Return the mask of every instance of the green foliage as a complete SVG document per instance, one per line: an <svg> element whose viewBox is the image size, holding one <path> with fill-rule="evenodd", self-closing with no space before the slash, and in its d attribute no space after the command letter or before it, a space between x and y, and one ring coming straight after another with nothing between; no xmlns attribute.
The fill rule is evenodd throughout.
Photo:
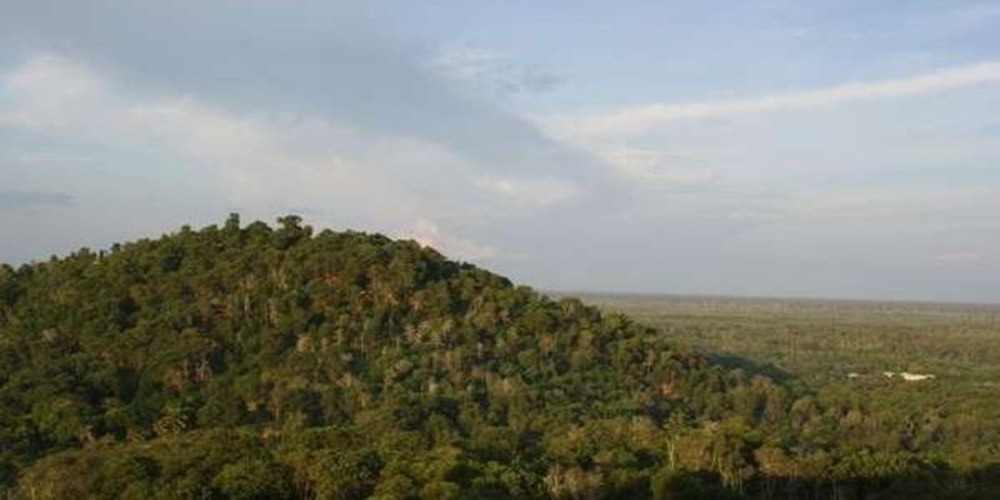
<svg viewBox="0 0 1000 500"><path fill-rule="evenodd" d="M1000 377L1000 352L995 341L1000 331L1000 308L986 305L883 303L803 300L595 296L589 298L609 311L623 312L687 342L697 351L712 353L708 359L753 375L749 384L732 389L736 412L757 428L737 435L755 436L753 456L728 461L752 464L757 472L745 489L763 497L828 495L833 497L992 498L1000 487L995 473L1000 440L1000 388L993 381ZM683 426L671 443L676 465L722 473L724 469L691 458L711 456L702 431ZM910 382L884 376L882 371L936 374L934 379ZM732 440L721 435L706 442L723 443Z"/></svg>
<svg viewBox="0 0 1000 500"><path fill-rule="evenodd" d="M222 495L227 498L247 500L262 500L291 498L293 490L289 480L290 474L285 468L269 459L246 457L239 461L225 465L212 481L213 487Z"/></svg>
<svg viewBox="0 0 1000 500"><path fill-rule="evenodd" d="M276 229L258 221L243 227L235 213L223 224L120 245L95 253L87 250L18 268L0 266L0 481L12 494L32 498L641 498L834 497L896 492L974 497L998 483L998 475L988 467L994 428L976 425L991 409L959 414L931 405L916 413L886 413L841 386L806 387L780 370L761 370L746 358L704 356L680 345L679 329L719 327L715 319L676 318L664 324L667 336L618 314L606 314L575 299L554 300L473 266L452 261L415 243L356 232L315 231L295 215L281 218Z"/></svg>
<svg viewBox="0 0 1000 500"><path fill-rule="evenodd" d="M651 488L654 500L672 500L705 499L720 500L739 499L740 495L722 487L717 480L709 475L685 470L662 470L653 477Z"/></svg>

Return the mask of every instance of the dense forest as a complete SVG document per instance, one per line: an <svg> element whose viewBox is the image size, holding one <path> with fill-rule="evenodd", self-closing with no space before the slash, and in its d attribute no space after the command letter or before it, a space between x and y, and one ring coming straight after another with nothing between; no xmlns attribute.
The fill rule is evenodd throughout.
<svg viewBox="0 0 1000 500"><path fill-rule="evenodd" d="M553 299L472 265L450 261L431 248L361 232L315 232L294 215L280 218L275 228L259 221L244 226L235 214L222 225L195 230L187 226L169 235L19 266L0 266L0 489L9 498L585 498L995 498L1000 488L996 435L981 432L975 422L928 413L880 418L862 398L834 397L750 359L738 363L692 349L666 325L658 330L569 298Z"/></svg>

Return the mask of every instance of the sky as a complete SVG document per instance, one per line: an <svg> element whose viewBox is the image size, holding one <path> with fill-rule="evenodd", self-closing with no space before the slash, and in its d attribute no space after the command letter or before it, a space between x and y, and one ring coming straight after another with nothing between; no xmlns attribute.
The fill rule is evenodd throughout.
<svg viewBox="0 0 1000 500"><path fill-rule="evenodd" d="M222 222L235 211L247 222L297 214L315 228L357 229L417 240L459 260L470 261L528 285L545 290L983 302L1000 302L1000 9L996 0L946 0L551 1L541 2L245 0L5 0L0 28L0 259L15 265L124 241Z"/></svg>

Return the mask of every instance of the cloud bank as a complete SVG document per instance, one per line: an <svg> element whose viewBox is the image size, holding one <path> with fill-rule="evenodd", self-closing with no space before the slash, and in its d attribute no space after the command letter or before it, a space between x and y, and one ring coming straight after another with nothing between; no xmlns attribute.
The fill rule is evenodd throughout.
<svg viewBox="0 0 1000 500"><path fill-rule="evenodd" d="M669 121L701 119L823 108L855 101L907 97L946 91L979 85L1000 83L1000 61L990 61L977 64L942 69L924 74L904 78L844 84L813 90L787 93L749 99L695 102L676 104L652 104L608 112L541 120L558 131L557 135L604 136L615 136L633 134Z"/></svg>

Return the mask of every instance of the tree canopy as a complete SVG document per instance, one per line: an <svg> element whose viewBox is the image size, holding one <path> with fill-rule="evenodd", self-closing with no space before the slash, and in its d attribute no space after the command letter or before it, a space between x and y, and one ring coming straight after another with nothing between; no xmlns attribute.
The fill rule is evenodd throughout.
<svg viewBox="0 0 1000 500"><path fill-rule="evenodd" d="M116 245L106 251L80 250L68 256L0 270L0 479L13 495L35 498L95 497L202 498L595 498L786 497L903 491L918 483L926 495L957 491L972 497L995 482L995 473L979 481L953 478L939 460L900 445L894 430L871 431L884 439L841 447L836 427L823 424L832 412L807 393L752 370L725 367L620 314L604 314L576 299L554 300L475 266L450 260L418 243L352 231L315 231L296 216L281 217L276 228L257 221L244 227L234 214L224 224Z"/></svg>

